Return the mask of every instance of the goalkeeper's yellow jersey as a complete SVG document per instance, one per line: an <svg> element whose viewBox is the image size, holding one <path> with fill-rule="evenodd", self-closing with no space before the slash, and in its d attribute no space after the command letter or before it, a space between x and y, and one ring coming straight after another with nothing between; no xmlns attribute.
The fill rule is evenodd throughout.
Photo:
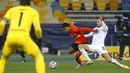
<svg viewBox="0 0 130 73"><path fill-rule="evenodd" d="M3 19L0 23L0 29L1 27L0 32L0 34L2 34L4 29L4 27L9 20L10 24L9 31L8 32L15 30L22 30L28 32L28 34L29 34L32 24L34 25L35 33L37 38L41 38L42 36L42 31L40 25L39 19L39 15L37 11L29 6L16 6L18 7L14 7L8 10ZM3 25L3 29L2 27Z"/></svg>

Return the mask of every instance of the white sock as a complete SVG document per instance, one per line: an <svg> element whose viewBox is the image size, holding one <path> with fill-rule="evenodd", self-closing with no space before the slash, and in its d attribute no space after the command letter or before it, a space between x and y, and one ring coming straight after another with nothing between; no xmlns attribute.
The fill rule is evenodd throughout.
<svg viewBox="0 0 130 73"><path fill-rule="evenodd" d="M79 49L82 54L87 60L91 60L88 55L88 52L85 51L84 48L80 49L79 47Z"/></svg>
<svg viewBox="0 0 130 73"><path fill-rule="evenodd" d="M112 58L111 61L112 63L117 65L121 67L123 65L121 64L116 60Z"/></svg>

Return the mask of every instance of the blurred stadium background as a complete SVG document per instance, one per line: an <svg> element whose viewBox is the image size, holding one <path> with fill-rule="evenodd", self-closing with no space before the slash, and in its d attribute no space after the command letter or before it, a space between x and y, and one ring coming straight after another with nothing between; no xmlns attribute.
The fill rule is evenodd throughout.
<svg viewBox="0 0 130 73"><path fill-rule="evenodd" d="M105 42L106 46L108 46L108 50L112 57L116 57L115 58L119 56L119 47L121 27L125 24L130 24L130 0L32 0L31 6L36 9L39 13L40 15L40 19L41 25L43 32L43 37L41 43L42 44L41 47L42 52L45 53L45 60L50 61L50 60L54 60L58 61L60 60L65 61L69 61L73 60L73 57L72 56L67 54L67 51L73 41L73 40L68 34L64 32L61 26L63 26L61 24L65 22L72 22L77 25L75 26L82 27L87 27L94 28L95 26L97 17L101 16L100 15L104 16L105 20L105 22L108 26L109 27L109 31ZM18 5L19 4L19 0L0 0L0 18L1 20L7 10ZM129 49L127 48L125 52L125 55L124 60L130 60ZM11 61L17 60L18 62L19 56L17 56L14 52L13 59L12 57ZM27 57L30 59L27 61L31 61L33 60L29 58L31 57ZM91 43L91 37L89 40L89 43ZM102 60L102 58L97 59L100 60ZM5 34L7 31L8 30L5 30ZM126 73L128 73L127 70ZM14 73L16 72L11 72ZM52 72L47 72L50 73ZM76 72L71 72L74 73ZM119 72L122 73L124 72ZM0 49L1 51L1 47Z"/></svg>

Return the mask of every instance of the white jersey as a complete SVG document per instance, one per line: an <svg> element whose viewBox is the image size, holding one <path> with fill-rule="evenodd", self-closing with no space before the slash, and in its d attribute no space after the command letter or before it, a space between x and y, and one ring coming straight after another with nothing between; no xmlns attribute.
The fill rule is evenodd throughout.
<svg viewBox="0 0 130 73"><path fill-rule="evenodd" d="M102 26L100 27L95 27L94 29L98 31L97 33L92 32L84 36L87 37L93 36L91 45L105 46L104 42L108 31L108 27L104 22L103 20L102 22Z"/></svg>

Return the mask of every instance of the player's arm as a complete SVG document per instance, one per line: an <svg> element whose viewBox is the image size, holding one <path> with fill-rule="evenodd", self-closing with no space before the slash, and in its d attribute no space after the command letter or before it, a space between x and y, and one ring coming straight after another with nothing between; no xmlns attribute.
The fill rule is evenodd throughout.
<svg viewBox="0 0 130 73"><path fill-rule="evenodd" d="M80 31L84 32L85 31L91 32L95 32L97 31L90 28L80 28Z"/></svg>
<svg viewBox="0 0 130 73"><path fill-rule="evenodd" d="M42 37L42 30L40 26L39 15L37 11L33 17L33 22L35 33L35 34L37 38L37 39L41 39Z"/></svg>
<svg viewBox="0 0 130 73"><path fill-rule="evenodd" d="M91 32L88 34L83 35L87 38L90 37L92 37L93 36L95 32ZM98 31L96 26L93 30L97 31L96 32L97 34Z"/></svg>
<svg viewBox="0 0 130 73"><path fill-rule="evenodd" d="M108 26L105 24L103 16L100 16L99 18L102 22L103 29L105 32L108 31Z"/></svg>
<svg viewBox="0 0 130 73"><path fill-rule="evenodd" d="M11 8L10 11L9 9L3 18L0 23L0 35L2 35L4 31L5 27L6 23L7 24L10 19L10 18Z"/></svg>
<svg viewBox="0 0 130 73"><path fill-rule="evenodd" d="M102 23L103 29L105 32L108 31L108 27L103 20Z"/></svg>
<svg viewBox="0 0 130 73"><path fill-rule="evenodd" d="M73 24L69 25L71 26L71 32L76 33L80 33L81 32L78 27L77 27ZM80 36L81 35L75 35L75 39L78 39Z"/></svg>
<svg viewBox="0 0 130 73"><path fill-rule="evenodd" d="M95 32L89 32L91 33L83 35L87 38L90 37L92 37L94 33Z"/></svg>

